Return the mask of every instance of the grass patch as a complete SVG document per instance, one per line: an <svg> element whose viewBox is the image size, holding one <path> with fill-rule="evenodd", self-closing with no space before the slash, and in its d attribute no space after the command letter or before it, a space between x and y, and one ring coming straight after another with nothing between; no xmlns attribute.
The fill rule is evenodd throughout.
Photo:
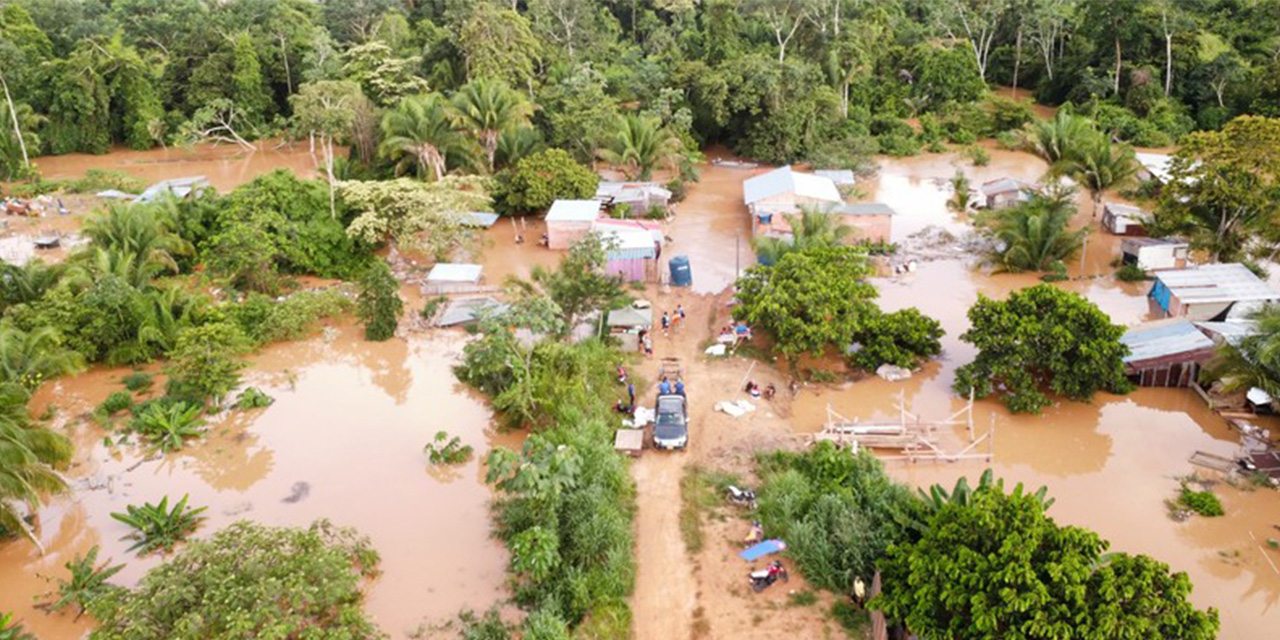
<svg viewBox="0 0 1280 640"><path fill-rule="evenodd" d="M680 524L681 534L688 552L692 554L701 551L705 544L704 524L708 515L716 513L724 503L722 495L730 484L741 484L736 476L728 473L708 470L695 465L687 467L681 479L681 499Z"/></svg>
<svg viewBox="0 0 1280 640"><path fill-rule="evenodd" d="M1181 489L1178 499L1178 504L1202 516L1215 517L1224 515L1225 511L1218 497L1210 491L1194 491L1184 484Z"/></svg>
<svg viewBox="0 0 1280 640"><path fill-rule="evenodd" d="M136 392L142 392L147 390L152 386L154 379L152 375L144 372L135 372L122 377L122 382L129 391Z"/></svg>
<svg viewBox="0 0 1280 640"><path fill-rule="evenodd" d="M805 607L812 606L817 603L818 597L816 591L805 589L807 590L798 591L790 594L788 600L789 605L795 607Z"/></svg>
<svg viewBox="0 0 1280 640"><path fill-rule="evenodd" d="M869 614L864 610L858 608L848 601L838 599L831 608L831 616L846 632L851 638L862 638L867 635L870 623Z"/></svg>

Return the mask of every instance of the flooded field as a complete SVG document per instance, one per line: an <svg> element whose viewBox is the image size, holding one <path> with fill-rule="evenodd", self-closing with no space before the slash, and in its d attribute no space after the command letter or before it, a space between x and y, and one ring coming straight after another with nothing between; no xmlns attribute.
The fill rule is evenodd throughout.
<svg viewBox="0 0 1280 640"><path fill-rule="evenodd" d="M247 151L235 145L200 144L189 147L160 148L141 151L118 147L104 156L78 153L34 158L33 162L45 179L65 179L82 177L87 170L92 169L126 172L148 184L167 179L194 176L205 176L215 188L224 193L262 174L281 168L289 169L303 177L315 177L321 163L319 153L313 156L306 141L288 143L278 140L266 140L259 143L257 151Z"/></svg>
<svg viewBox="0 0 1280 640"><path fill-rule="evenodd" d="M44 556L24 540L0 545L0 610L15 611L32 631L45 638L77 638L89 629L88 617L74 624L72 615L48 615L32 609L32 597L51 589L42 578L63 575L62 564L96 544L103 546L102 557L129 563L118 582L131 583L160 561L158 555L140 559L127 552L126 527L108 516L130 504L189 494L192 505L208 507L208 520L195 535L202 537L243 517L272 525L304 526L322 517L368 534L382 558L382 575L370 584L367 609L392 638L401 638L424 618L448 618L464 608L484 609L504 598L506 555L501 543L489 537L488 488L483 485L479 458L494 444L518 445L518 436L495 434L490 427L491 413L481 399L457 383L450 369L464 343L461 335L446 333L409 341L365 342L358 327L343 327L336 335L272 347L254 357L246 382L260 387L277 400L271 407L251 412L234 412L211 420L210 436L160 460L138 463L147 453L134 447L108 448L101 429L79 418L120 387L121 370L97 370L48 384L32 403L37 413L52 402L58 409L57 423L70 431L78 450L70 473L74 492L52 499L41 515ZM477 456L464 465L447 469L430 469L421 449L439 429L447 431L476 448Z"/></svg>

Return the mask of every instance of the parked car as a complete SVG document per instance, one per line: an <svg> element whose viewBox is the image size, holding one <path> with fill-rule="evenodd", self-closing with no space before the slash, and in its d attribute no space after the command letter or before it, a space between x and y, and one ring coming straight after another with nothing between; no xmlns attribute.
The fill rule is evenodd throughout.
<svg viewBox="0 0 1280 640"><path fill-rule="evenodd" d="M688 443L688 423L687 400L684 395L674 394L658 395L655 408L655 417L653 433L655 447L659 449L684 449Z"/></svg>

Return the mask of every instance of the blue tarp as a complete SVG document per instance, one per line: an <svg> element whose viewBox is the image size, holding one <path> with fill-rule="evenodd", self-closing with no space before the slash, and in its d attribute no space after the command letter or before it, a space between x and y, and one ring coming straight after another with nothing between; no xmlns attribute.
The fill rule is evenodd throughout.
<svg viewBox="0 0 1280 640"><path fill-rule="evenodd" d="M746 561L750 562L767 555L779 552L786 549L786 542L776 539L770 539L743 550L738 554Z"/></svg>
<svg viewBox="0 0 1280 640"><path fill-rule="evenodd" d="M1168 312L1169 310L1171 295L1171 290L1161 281L1157 279L1152 288L1149 294L1150 297L1154 298L1159 305L1164 311Z"/></svg>

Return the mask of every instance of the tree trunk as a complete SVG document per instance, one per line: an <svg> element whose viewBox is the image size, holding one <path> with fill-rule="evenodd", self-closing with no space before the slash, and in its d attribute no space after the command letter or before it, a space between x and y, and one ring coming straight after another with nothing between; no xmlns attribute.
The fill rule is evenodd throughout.
<svg viewBox="0 0 1280 640"><path fill-rule="evenodd" d="M1172 73L1172 34L1166 32L1165 36L1166 50L1166 68L1164 94L1167 98L1171 95Z"/></svg>
<svg viewBox="0 0 1280 640"><path fill-rule="evenodd" d="M0 73L0 84L3 88L4 94L11 118L13 129L18 140L22 156L24 168L30 169L30 163L27 149L16 112L16 107L13 101L6 81L2 73Z"/></svg>
<svg viewBox="0 0 1280 640"><path fill-rule="evenodd" d="M842 116L847 120L849 113L850 87L850 82L846 81L843 83L842 102Z"/></svg>
<svg viewBox="0 0 1280 640"><path fill-rule="evenodd" d="M1114 78L1114 94L1118 96L1120 92L1120 77L1122 66L1122 55L1121 42L1118 34L1117 34L1114 41L1115 49L1115 56L1116 62Z"/></svg>
<svg viewBox="0 0 1280 640"><path fill-rule="evenodd" d="M1014 69L1012 81L1012 87L1015 100L1017 96L1018 81L1019 77L1023 32L1020 26L1016 32L1015 45Z"/></svg>
<svg viewBox="0 0 1280 640"><path fill-rule="evenodd" d="M283 34L278 34L279 36L281 47L288 96L294 94L291 76L286 40Z"/></svg>
<svg viewBox="0 0 1280 640"><path fill-rule="evenodd" d="M326 166L326 171L328 179L330 207L331 211L331 218L336 220L335 176L334 175L334 156L332 138L332 134L327 134L324 139L324 143Z"/></svg>

